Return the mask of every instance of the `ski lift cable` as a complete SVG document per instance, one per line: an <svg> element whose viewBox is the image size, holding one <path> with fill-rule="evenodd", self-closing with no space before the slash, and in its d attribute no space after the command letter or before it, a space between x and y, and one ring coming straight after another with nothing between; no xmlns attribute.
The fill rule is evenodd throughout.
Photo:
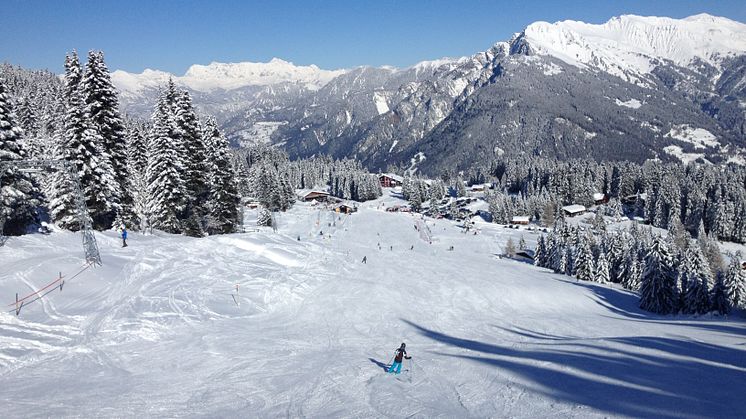
<svg viewBox="0 0 746 419"><path fill-rule="evenodd" d="M8 304L6 307L16 306L19 303L23 302L27 299L31 297L39 294L52 286L65 279L66 277L62 276L51 282L44 287L22 298L15 302ZM74 279L81 274L90 267L93 263L92 262L87 264L78 272L69 279L70 280Z"/></svg>

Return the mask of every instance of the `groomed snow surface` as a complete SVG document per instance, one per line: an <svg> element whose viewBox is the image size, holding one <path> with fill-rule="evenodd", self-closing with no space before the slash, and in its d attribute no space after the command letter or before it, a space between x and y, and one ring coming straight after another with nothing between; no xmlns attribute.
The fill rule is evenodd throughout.
<svg viewBox="0 0 746 419"><path fill-rule="evenodd" d="M389 196L362 206L357 214L342 216L302 203L278 217L279 229L198 239L160 234L145 236L133 232L124 250L114 232L97 234L105 265L87 271L44 298L23 308L19 317L11 313L0 314L0 379L4 417L119 417L123 416L282 417L645 417L678 418L743 416L746 379L746 325L741 313L728 318L659 317L638 310L636 295L614 287L581 283L517 261L496 258L508 237L534 243L537 234L479 223L480 235L464 234L453 222L426 220L434 241L426 244L414 228L415 216L376 208L381 202L400 203ZM44 286L61 271L68 276L80 268L80 236L67 232L11 238L0 250L0 296L8 302ZM415 360L400 377L387 375L383 370L402 341Z"/></svg>

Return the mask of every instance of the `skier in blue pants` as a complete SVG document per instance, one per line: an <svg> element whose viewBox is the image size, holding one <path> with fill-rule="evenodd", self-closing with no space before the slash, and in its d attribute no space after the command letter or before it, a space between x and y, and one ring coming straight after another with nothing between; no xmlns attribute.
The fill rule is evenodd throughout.
<svg viewBox="0 0 746 419"><path fill-rule="evenodd" d="M403 359L411 359L411 356L408 356L405 347L407 346L403 342L400 347L395 351L394 361L388 371L390 373L400 374L401 370L402 364Z"/></svg>

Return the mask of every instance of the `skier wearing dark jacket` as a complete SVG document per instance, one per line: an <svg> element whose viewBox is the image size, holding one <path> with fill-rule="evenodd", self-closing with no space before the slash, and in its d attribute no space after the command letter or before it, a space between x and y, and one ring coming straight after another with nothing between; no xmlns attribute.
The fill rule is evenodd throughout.
<svg viewBox="0 0 746 419"><path fill-rule="evenodd" d="M400 374L401 370L402 364L403 359L411 359L411 356L408 356L405 347L407 346L403 342L400 347L395 351L394 361L388 371L390 373Z"/></svg>

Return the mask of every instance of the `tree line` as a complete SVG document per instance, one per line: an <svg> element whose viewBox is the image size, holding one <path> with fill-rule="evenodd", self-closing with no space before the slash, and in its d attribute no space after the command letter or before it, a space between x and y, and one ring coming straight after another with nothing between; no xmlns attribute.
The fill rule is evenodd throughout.
<svg viewBox="0 0 746 419"><path fill-rule="evenodd" d="M641 309L660 314L703 314L714 311L724 315L737 307L746 308L746 273L741 266L743 256L739 253L730 255L727 262L723 257L713 235L700 231L698 239L693 239L689 233L682 229L671 231L665 238L653 232L651 228L640 227L634 222L629 229L607 231L602 228L588 228L573 226L560 219L549 234L539 238L534 254L534 264L585 281L604 283L617 283L627 289L639 292Z"/></svg>
<svg viewBox="0 0 746 419"><path fill-rule="evenodd" d="M0 81L0 160L41 159L50 158L70 161L77 172L93 228L100 230L123 226L156 228L168 232L199 236L233 231L238 222L239 199L228 143L218 130L213 119L197 117L188 92L177 89L171 80L163 90L150 121L128 120L120 114L117 94L101 51L90 51L84 69L74 51L65 58L65 73L60 82L46 72L25 72L11 66L3 66ZM16 170L5 170L0 176L3 187L3 207L6 229L9 234L22 234L47 212L50 220L60 227L72 230L81 228L73 199L71 179L62 173L26 175ZM11 93L6 86L5 78L10 79Z"/></svg>

